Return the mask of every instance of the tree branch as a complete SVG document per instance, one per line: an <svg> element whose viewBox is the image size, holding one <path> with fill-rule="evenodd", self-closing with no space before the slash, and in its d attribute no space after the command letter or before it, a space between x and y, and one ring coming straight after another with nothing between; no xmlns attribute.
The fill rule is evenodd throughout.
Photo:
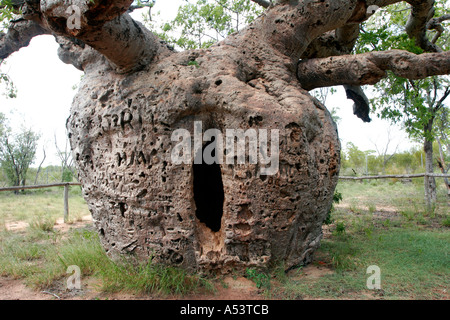
<svg viewBox="0 0 450 320"><path fill-rule="evenodd" d="M261 30L261 37L267 44L286 56L289 57L294 65L301 58L312 42L318 37L328 32L339 29L337 32L337 37L341 37L342 41L350 35L349 39L353 39L353 33L355 26L364 21L378 8L402 1L400 0L332 0L308 1L278 0L264 12L264 16L256 21L252 26L255 29ZM349 35L345 32L350 30L352 31Z"/></svg>
<svg viewBox="0 0 450 320"><path fill-rule="evenodd" d="M151 62L156 56L164 51L168 53L168 49L162 45L157 37L138 22L134 21L126 12L133 1L129 0L104 1L98 0L90 2L79 0L73 0L71 4L61 0L41 3L41 8L44 20L53 32L58 35L77 39L90 46L105 56L118 74L140 70Z"/></svg>
<svg viewBox="0 0 450 320"><path fill-rule="evenodd" d="M55 36L55 40L59 45L58 52L58 56L62 62L73 65L76 68L82 71L84 71L87 64L91 64L96 60L101 58L100 54L96 51L82 42L76 39L59 36Z"/></svg>
<svg viewBox="0 0 450 320"><path fill-rule="evenodd" d="M46 154L45 147L43 147L43 154L44 152L43 158L37 170L34 183L35 185L37 184L37 180L42 167L42 165L44 162L46 158Z"/></svg>
<svg viewBox="0 0 450 320"><path fill-rule="evenodd" d="M333 56L339 56L351 53L355 45L360 33L360 23L349 23L333 31L330 31L312 41L309 46L303 54L301 59L309 58L317 58ZM353 100L353 113L365 122L370 122L371 120L369 116L370 110L369 100L360 86L343 85L346 92L347 98ZM365 15L361 15L360 19L366 19L376 12L378 7L376 6L367 10Z"/></svg>
<svg viewBox="0 0 450 320"><path fill-rule="evenodd" d="M26 19L22 18L11 24L6 35L0 32L0 59L4 59L12 53L29 44L33 37L42 34L54 34L71 39L75 42L82 43L83 50L85 44L95 49L107 58L116 71L122 73L141 69L153 60L155 56L163 51L165 47L160 43L159 39L139 23L133 20L126 12L133 0L127 0L105 1L97 0L87 2L82 0L74 0L70 2L60 0L54 1L37 2L37 7L34 1L26 2L28 15ZM60 50L60 56L64 62L71 63L79 69L84 69L83 63L93 59L86 59L86 55L80 60L82 50L76 50L72 47L68 50ZM67 42L60 40L61 49L66 49L70 47Z"/></svg>
<svg viewBox="0 0 450 320"><path fill-rule="evenodd" d="M406 51L398 50L391 50L382 52L373 52L355 55L349 55L316 59L303 60L298 65L297 73L299 81L304 89L309 90L321 87L340 85L372 85L376 83L386 76L386 71L390 70L397 76L409 79L422 79L430 76L450 74L450 51L435 53L426 53L418 55Z"/></svg>
<svg viewBox="0 0 450 320"><path fill-rule="evenodd" d="M436 105L434 111L436 112L443 106L443 102L445 101L450 94L450 88L448 87L447 87L443 95Z"/></svg>
<svg viewBox="0 0 450 320"><path fill-rule="evenodd" d="M450 14L446 14L440 17L434 18L429 21L429 24L434 22L437 23L442 23L443 21L450 20Z"/></svg>
<svg viewBox="0 0 450 320"><path fill-rule="evenodd" d="M271 1L267 0L250 0L261 6L265 8L269 8L271 4Z"/></svg>
<svg viewBox="0 0 450 320"><path fill-rule="evenodd" d="M22 48L28 46L32 38L39 35L45 34L49 34L50 32L34 21L20 19L15 22L11 23L6 34L0 31L0 59L6 59L8 56Z"/></svg>
<svg viewBox="0 0 450 320"><path fill-rule="evenodd" d="M348 24L335 30L327 32L318 37L311 42L308 47L301 56L301 59L309 58L318 58L348 54L351 52L358 38L360 31L360 26L356 23Z"/></svg>
<svg viewBox="0 0 450 320"><path fill-rule="evenodd" d="M353 108L353 114L365 122L370 122L371 120L369 116L370 110L369 100L360 86L344 85L344 88L346 92L347 99L350 99L354 101Z"/></svg>
<svg viewBox="0 0 450 320"><path fill-rule="evenodd" d="M450 14L447 14L437 18L433 18L427 22L427 29L430 30L436 30L436 34L435 35L431 41L431 43L435 44L444 31L444 27L441 24L443 21L450 20Z"/></svg>
<svg viewBox="0 0 450 320"><path fill-rule="evenodd" d="M426 33L428 24L433 17L435 12L434 5L435 0L407 0L407 2L411 4L412 8L411 14L407 22L406 27L406 31L409 37L412 39L414 38L417 46L428 52L439 52L443 50L429 40Z"/></svg>
<svg viewBox="0 0 450 320"><path fill-rule="evenodd" d="M301 58L317 58L333 56L339 56L349 54L354 48L360 32L360 23L350 23L333 31L328 32L317 38L312 42L303 54ZM353 113L365 122L370 122L371 120L369 116L370 110L369 100L360 86L343 85L346 92L347 98L353 100ZM371 15L376 11L375 7L367 12L367 16Z"/></svg>
<svg viewBox="0 0 450 320"><path fill-rule="evenodd" d="M148 65L163 48L158 38L138 22L134 21L128 14L124 14L111 21L106 23L100 28L96 28L76 37L95 49L105 56L112 64L118 73L124 73L139 70Z"/></svg>
<svg viewBox="0 0 450 320"><path fill-rule="evenodd" d="M350 4L346 1L340 0L325 0L320 2L300 1L278 1L277 4L265 12L265 18L258 21L263 25L254 27L262 29L264 40L277 50L291 59L294 64L303 54L313 40L326 32L331 31L346 25L348 21L352 19L357 6L355 1Z"/></svg>

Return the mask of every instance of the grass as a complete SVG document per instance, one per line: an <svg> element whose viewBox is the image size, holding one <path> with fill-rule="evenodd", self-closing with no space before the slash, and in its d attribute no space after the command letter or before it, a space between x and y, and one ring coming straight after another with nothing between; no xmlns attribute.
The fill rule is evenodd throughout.
<svg viewBox="0 0 450 320"><path fill-rule="evenodd" d="M53 229L56 221L63 216L63 197L62 190L54 189L49 189L43 191L26 193L17 195L0 193L0 220L2 224L0 230L0 275L12 277L18 279L24 279L27 284L36 289L42 289L54 287L58 290L64 290L67 277L67 268L72 265L77 265L84 277L92 277L98 280L100 284L100 291L105 293L122 292L163 295L174 294L182 295L200 290L212 291L212 286L208 280L196 275L192 275L181 269L158 265L149 261L140 263L128 261L113 261L108 258L100 243L97 233L90 227L70 230L67 235ZM90 214L78 188L77 188L71 191L69 201L69 223L79 220L82 216ZM5 226L7 221L23 221L28 223L28 228L19 232L7 231Z"/></svg>
<svg viewBox="0 0 450 320"><path fill-rule="evenodd" d="M177 268L159 265L150 261L143 263L133 263L130 261L113 261L108 258L100 244L97 233L86 230L81 231L83 232L76 231L75 235L70 238L70 243L61 246L59 253L59 259L66 267L70 265L78 265L83 275L91 275L101 280L103 292L131 292L141 294L149 294L149 293L162 295L177 294L181 295L194 292L201 288L210 289L208 281L196 275L190 275L184 270Z"/></svg>
<svg viewBox="0 0 450 320"><path fill-rule="evenodd" d="M90 228L72 229L64 240L61 234L36 230L21 234L6 232L0 232L1 247L0 254L0 275L12 277L25 280L27 284L37 289L43 289L51 287L64 291L68 276L66 272L69 266L74 265L79 266L82 277L92 277L100 281L100 291L109 293L118 292L132 292L130 293L163 295L175 294L182 295L202 289L210 290L212 287L208 281L196 275L190 275L185 271L178 268L162 266L149 261L144 263L133 263L129 261L114 261L108 258L100 244L97 233Z"/></svg>
<svg viewBox="0 0 450 320"><path fill-rule="evenodd" d="M384 182L370 183L340 182L337 189L343 196L343 201L335 207L331 217L334 223L330 225L330 233L326 234L316 255L315 263L317 267L328 268L334 272L313 280L303 275L302 268L298 269L296 276L283 281L276 289L278 296L288 299L311 298L340 299L344 298L361 299L448 299L450 287L450 258L449 201L443 188L439 189L437 205L432 212L427 212L423 202L421 185ZM378 265L381 271L381 290L369 290L366 286L366 281L369 276L366 272L369 265Z"/></svg>
<svg viewBox="0 0 450 320"><path fill-rule="evenodd" d="M450 236L448 232L440 232L426 231L419 233L413 229L398 229L394 230L383 230L375 232L369 237L364 235L340 236L323 241L317 255L336 271L332 274L327 275L313 280L305 278L288 281L284 286L282 294L288 297L300 294L312 298L349 298L359 299L381 295L385 299L443 299L445 295L444 289L448 289L450 285L449 271L450 259L448 255L450 251ZM381 270L381 291L369 291L366 286L367 275L365 270L372 265L377 265Z"/></svg>
<svg viewBox="0 0 450 320"><path fill-rule="evenodd" d="M259 288L270 289L271 286L270 281L270 277L268 274L259 271L254 268L247 268L246 270L246 274L248 278L254 282L255 282L256 287Z"/></svg>
<svg viewBox="0 0 450 320"><path fill-rule="evenodd" d="M9 221L23 221L38 227L49 228L49 224L63 217L64 208L63 197L63 188L49 188L30 191L26 191L16 195L11 192L4 192L0 193L0 229L5 226L5 223ZM69 223L80 221L82 217L90 214L85 201L81 196L81 192L80 187L71 187L69 195Z"/></svg>
<svg viewBox="0 0 450 320"><path fill-rule="evenodd" d="M319 277L310 277L306 275L307 268L299 268L286 274L282 265L276 267L269 272L250 268L246 270L246 277L252 280L263 293L263 297L282 299L316 298L335 299L449 299L450 281L450 226L449 203L443 188L439 190L437 205L429 213L423 203L423 190L419 184L403 184L399 182L366 181L362 182L340 182L337 189L342 195L342 202L335 204L320 247L311 266L328 271ZM39 289L53 288L64 292L68 266L75 265L80 267L83 279L93 279L101 293L125 292L163 296L175 294L181 296L196 292L214 292L214 283L225 283L220 279L210 279L175 268L156 264L151 261L132 263L128 261L113 261L108 258L100 244L97 234L89 225L80 229L74 228L63 234L53 228L55 221L63 216L62 190L51 189L37 192L29 192L22 195L0 194L0 275L22 279L30 286ZM73 222L89 212L78 188L72 188L70 200L70 216ZM367 267L377 265L381 271L381 290L370 290L366 287ZM5 226L8 221L27 221L30 227L19 232L6 231Z"/></svg>

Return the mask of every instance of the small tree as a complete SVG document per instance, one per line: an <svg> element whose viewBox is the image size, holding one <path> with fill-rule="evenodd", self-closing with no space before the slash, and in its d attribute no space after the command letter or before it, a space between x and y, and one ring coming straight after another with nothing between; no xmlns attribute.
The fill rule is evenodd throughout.
<svg viewBox="0 0 450 320"><path fill-rule="evenodd" d="M25 186L27 174L29 167L32 163L34 161L38 142L40 136L30 129L23 127L19 133L15 134L12 133L10 128L5 125L6 129L5 129L0 141L0 163L10 184L14 186Z"/></svg>
<svg viewBox="0 0 450 320"><path fill-rule="evenodd" d="M177 15L173 21L166 23L162 26L163 33L159 35L166 41L182 49L186 50L202 48L207 48L213 44L225 38L232 33L237 32L252 21L263 11L260 7L256 5L249 0L217 0L213 1L209 0L198 0L187 2L179 8Z"/></svg>
<svg viewBox="0 0 450 320"><path fill-rule="evenodd" d="M1 91L3 95L9 98L16 98L16 89L12 80L7 73L2 72L1 69L2 65L4 65L4 59L0 57L0 79ZM14 14L12 9L12 5L13 5L11 0L2 0L0 4L0 32L7 28L10 20L14 19ZM0 36L0 40L4 38Z"/></svg>
<svg viewBox="0 0 450 320"><path fill-rule="evenodd" d="M444 106L444 102L450 94L450 79L446 76L435 76L424 79L408 79L397 76L392 72L388 72L388 76L373 86L380 94L371 101L380 118L389 120L393 123L402 123L406 131L411 138L423 141L426 173L433 173L433 142L436 134L434 126L435 121ZM366 30L361 38L356 50L358 52L364 52L370 49L379 50L386 50L396 48L400 48L416 54L427 52L441 52L443 47L446 51L450 45L445 37L439 38L440 34L436 34L432 41L424 41L404 34L405 28L408 34L413 27L410 22L401 12L413 10L410 6L401 3L385 9L382 13L374 15L375 19L366 24ZM436 183L433 177L425 176L425 197L429 210L436 199ZM441 17L430 20L428 30L433 30L432 25L437 25L450 18L449 9L439 2L436 6L436 11Z"/></svg>
<svg viewBox="0 0 450 320"><path fill-rule="evenodd" d="M368 174L369 168L369 158L375 158L371 155L376 151L372 150L363 151L358 149L358 147L351 142L348 142L346 146L346 155L347 159L346 164L352 169L355 174L358 170L364 174ZM370 160L372 167L374 166L374 159Z"/></svg>
<svg viewBox="0 0 450 320"><path fill-rule="evenodd" d="M389 149L389 147L391 144L394 138L392 135L392 128L390 125L387 130L387 140L385 144L381 145L380 143L372 142L375 147L377 153L379 158L381 159L382 170L382 174L386 174L386 167L389 161L394 157L397 152L399 144L397 144L393 153L388 153Z"/></svg>
<svg viewBox="0 0 450 320"><path fill-rule="evenodd" d="M57 155L59 158L61 162L61 181L64 182L70 182L73 180L74 174L73 161L72 154L70 150L69 140L67 138L67 133L66 136L64 149L60 148L58 144L57 138L55 133L54 139L57 152Z"/></svg>
<svg viewBox="0 0 450 320"><path fill-rule="evenodd" d="M1 72L1 69L0 72L0 84L5 88L2 88L2 94L8 98L15 98L16 96L16 89L11 79L7 73ZM3 59L0 59L0 67L1 67L3 63Z"/></svg>
<svg viewBox="0 0 450 320"><path fill-rule="evenodd" d="M3 113L0 112L0 138L3 137L3 136L5 132L5 125L6 119Z"/></svg>

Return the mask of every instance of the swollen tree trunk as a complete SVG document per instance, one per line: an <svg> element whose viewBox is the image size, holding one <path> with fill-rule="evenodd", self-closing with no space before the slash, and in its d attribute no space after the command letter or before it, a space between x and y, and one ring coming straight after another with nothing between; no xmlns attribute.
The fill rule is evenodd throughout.
<svg viewBox="0 0 450 320"><path fill-rule="evenodd" d="M73 153L83 191L103 245L111 256L128 254L143 260L151 258L156 261L204 271L244 270L248 267L266 267L274 262L283 262L287 269L310 262L322 236L322 225L331 206L340 166L340 146L335 125L327 109L307 92L315 87L344 84L355 103L355 114L369 122L367 98L358 86L379 81L390 70L411 78L450 73L447 52L413 56L403 51L391 51L384 55L366 55L346 56L333 61L326 57L349 54L359 34L359 24L373 13L372 8L399 2L395 0L254 1L269 9L249 26L208 49L174 52L126 12L132 0L100 1L73 0L71 6L64 1L28 1L21 7L31 22L15 21L7 35L0 34L0 59L25 46L36 33L53 33L60 45L59 55L61 60L83 70L85 74L73 103L67 125ZM431 6L422 6L418 1L410 0L415 13L409 25L409 34L417 36L426 26L421 16L430 16ZM241 141L247 147L245 154L239 154Z"/></svg>
<svg viewBox="0 0 450 320"><path fill-rule="evenodd" d="M335 124L326 108L303 90L297 80L293 60L274 48L267 40L268 27L260 21L249 28L206 50L197 50L175 53L163 47L154 63L137 72L120 75L106 64L88 70L74 100L68 125L71 142L84 193L104 246L111 256L128 253L145 260L151 257L156 261L178 265L187 268L225 272L253 267L265 267L276 261L284 261L286 269L310 262L322 236L321 226L330 208L334 190L338 180L340 147ZM237 157L219 164L194 163L195 157L208 146L205 138L196 149L195 134L206 135L210 129L219 131L224 138L227 130L242 130L248 133L255 132L258 144L267 132L269 150L259 145L258 151L272 157L272 164L278 166L278 170L269 175L263 172L267 164L251 162L247 154L242 164ZM176 164L171 157L178 143L172 133L181 129L194 139L185 162Z"/></svg>

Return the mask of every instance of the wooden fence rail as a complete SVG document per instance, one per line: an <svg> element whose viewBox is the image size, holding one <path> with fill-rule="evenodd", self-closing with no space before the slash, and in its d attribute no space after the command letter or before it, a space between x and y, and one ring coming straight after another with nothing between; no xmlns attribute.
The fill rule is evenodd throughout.
<svg viewBox="0 0 450 320"><path fill-rule="evenodd" d="M362 182L363 180L372 179L386 179L390 178L407 179L413 178L430 177L444 178L446 183L448 196L450 197L450 189L449 187L447 178L450 178L450 174L421 173L421 174L398 175L389 175L367 176L354 177L350 176L340 176L339 179L342 180L358 180ZM431 196L426 190L425 193L425 197L427 204L428 209L431 209L432 205L432 201Z"/></svg>
<svg viewBox="0 0 450 320"><path fill-rule="evenodd" d="M17 186L13 187L4 187L0 188L0 192L7 191L16 191L32 189L40 189L54 187L64 187L64 222L67 222L69 213L68 197L69 193L69 186L81 186L81 183L69 183L58 183L42 185ZM377 179L381 179L396 178L400 179L407 178L418 178L427 176L431 177L435 177L450 178L450 174L432 174L423 173L419 174L399 175L389 175L367 176L354 177L348 176L340 176L339 179L344 180L356 180Z"/></svg>
<svg viewBox="0 0 450 320"><path fill-rule="evenodd" d="M353 177L351 176L340 176L339 179L346 180L357 180L376 179L400 178L398 179L406 178L418 178L427 176L430 177L435 177L450 178L450 174L432 174L423 173L419 174L399 175L388 175L368 176Z"/></svg>
<svg viewBox="0 0 450 320"><path fill-rule="evenodd" d="M0 188L0 192L5 191L18 191L32 189L40 189L54 187L64 187L64 220L65 224L68 220L69 212L69 205L68 201L69 195L69 186L81 186L81 183L69 183L65 182L67 183L58 183L43 185L38 185L20 186L8 187Z"/></svg>
<svg viewBox="0 0 450 320"><path fill-rule="evenodd" d="M81 186L81 183L53 183L55 184L37 185L20 186L8 187L4 187L0 188L0 192L5 191L18 191L28 189L39 189L52 187L56 187L75 186Z"/></svg>

